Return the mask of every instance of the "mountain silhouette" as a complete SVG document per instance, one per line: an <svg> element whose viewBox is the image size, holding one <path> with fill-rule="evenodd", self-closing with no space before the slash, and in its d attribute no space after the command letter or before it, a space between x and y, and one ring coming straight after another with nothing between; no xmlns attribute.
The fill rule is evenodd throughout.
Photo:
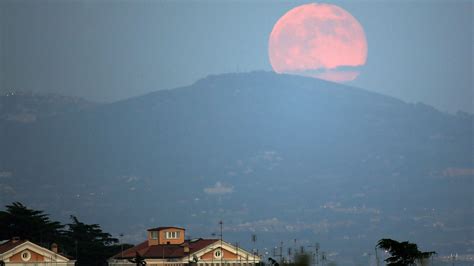
<svg viewBox="0 0 474 266"><path fill-rule="evenodd" d="M195 230L213 230L213 224L220 219L227 221L229 235L237 238L245 232L256 231L268 239L306 237L318 240L329 248L344 249L343 254L356 254L372 247L382 237L425 239L427 243L446 242L445 250L473 248L468 238L473 214L472 204L473 156L473 116L468 114L447 114L421 103L413 104L361 89L315 79L264 72L250 72L209 76L189 86L157 92L109 104L102 104L76 112L67 112L46 118L36 123L16 123L0 121L0 174L3 204L16 200L48 207L58 214L78 213L119 232L155 225L172 224L186 226ZM435 249L440 253L439 247L422 246L428 250ZM142 217L138 225L133 217Z"/></svg>

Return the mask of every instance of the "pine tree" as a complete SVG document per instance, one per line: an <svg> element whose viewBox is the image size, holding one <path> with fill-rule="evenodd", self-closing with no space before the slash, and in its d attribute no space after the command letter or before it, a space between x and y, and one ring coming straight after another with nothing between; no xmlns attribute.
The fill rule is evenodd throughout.
<svg viewBox="0 0 474 266"><path fill-rule="evenodd" d="M60 223L56 221L51 221L48 215L43 212L44 211L30 209L18 202L15 202L10 205L7 205L5 211L0 211L0 240L5 240L12 239L14 236L24 240L28 240L48 248L51 244L60 239L64 226Z"/></svg>
<svg viewBox="0 0 474 266"><path fill-rule="evenodd" d="M408 241L400 242L390 239L382 239L377 242L377 247L387 250L391 256L385 260L389 266L405 266L416 265L416 261L420 262L425 259L429 258L437 253L433 251L427 252L423 252L419 251L417 245Z"/></svg>

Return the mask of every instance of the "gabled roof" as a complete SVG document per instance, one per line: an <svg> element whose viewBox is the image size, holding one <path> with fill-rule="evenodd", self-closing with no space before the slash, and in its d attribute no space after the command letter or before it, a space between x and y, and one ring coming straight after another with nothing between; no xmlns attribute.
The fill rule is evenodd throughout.
<svg viewBox="0 0 474 266"><path fill-rule="evenodd" d="M9 240L8 241L2 244L0 244L0 255L22 244L26 242L26 240L19 240L15 241Z"/></svg>
<svg viewBox="0 0 474 266"><path fill-rule="evenodd" d="M40 246L27 240L20 240L14 241L10 240L0 245L0 255L7 258L13 255L22 250L27 249L31 250L41 255L46 256L54 254L55 259L58 259L58 261L66 262L70 261L68 258L61 254L52 251L46 248Z"/></svg>
<svg viewBox="0 0 474 266"><path fill-rule="evenodd" d="M185 257L206 247L218 241L217 239L198 239L196 240L187 240L182 244L167 244L153 245L149 246L147 240L141 243L136 246L129 249L123 251L123 256L121 252L111 258L118 259L126 259L135 257L137 251L143 258L154 258L158 259L163 258L167 259L174 258L181 258ZM189 253L184 253L184 247L187 245L189 248Z"/></svg>
<svg viewBox="0 0 474 266"><path fill-rule="evenodd" d="M158 231L166 229L178 229L185 230L185 228L178 227L172 226L166 226L164 227L158 227L149 229L146 231Z"/></svg>

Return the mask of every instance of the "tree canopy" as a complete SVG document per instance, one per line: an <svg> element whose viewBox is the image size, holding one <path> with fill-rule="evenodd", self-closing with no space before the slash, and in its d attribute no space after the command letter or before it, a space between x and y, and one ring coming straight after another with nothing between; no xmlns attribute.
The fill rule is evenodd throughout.
<svg viewBox="0 0 474 266"><path fill-rule="evenodd" d="M0 211L0 240L6 240L14 237L18 237L22 239L27 239L40 245L47 247L59 239L60 239L64 225L56 221L51 221L48 215L42 211L30 209L18 202L14 202L10 205L7 205L5 211Z"/></svg>
<svg viewBox="0 0 474 266"><path fill-rule="evenodd" d="M53 242L59 244L60 253L67 255L77 260L76 265L82 265L93 266L106 265L107 259L120 251L123 246L117 245L118 240L102 230L99 224L88 224L81 222L76 216L71 216L71 222L65 225L50 219L49 215L40 210L28 209L23 203L16 202L6 206L6 211L0 211L0 240L7 240L16 237L33 242L46 248L50 247ZM127 248L131 245L125 244Z"/></svg>
<svg viewBox="0 0 474 266"><path fill-rule="evenodd" d="M431 257L437 253L433 251L425 252L421 252L416 244L408 242L409 241L400 242L390 239L382 239L377 242L377 247L384 249L388 251L391 256L384 260L390 266L405 266L416 265L417 260L418 262Z"/></svg>
<svg viewBox="0 0 474 266"><path fill-rule="evenodd" d="M65 244L65 247L69 254L73 254L77 259L79 265L104 265L109 257L117 253L119 247L115 245L119 241L115 238L113 238L110 234L102 231L100 225L96 224L86 224L79 221L77 217L71 215L71 223L67 224L68 230L66 230L64 236L68 240Z"/></svg>

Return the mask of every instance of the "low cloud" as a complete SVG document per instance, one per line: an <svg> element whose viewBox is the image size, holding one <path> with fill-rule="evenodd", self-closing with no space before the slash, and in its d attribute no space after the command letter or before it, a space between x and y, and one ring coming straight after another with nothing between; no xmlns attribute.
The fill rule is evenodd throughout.
<svg viewBox="0 0 474 266"><path fill-rule="evenodd" d="M0 178L9 178L13 176L13 173L8 171L0 171Z"/></svg>

